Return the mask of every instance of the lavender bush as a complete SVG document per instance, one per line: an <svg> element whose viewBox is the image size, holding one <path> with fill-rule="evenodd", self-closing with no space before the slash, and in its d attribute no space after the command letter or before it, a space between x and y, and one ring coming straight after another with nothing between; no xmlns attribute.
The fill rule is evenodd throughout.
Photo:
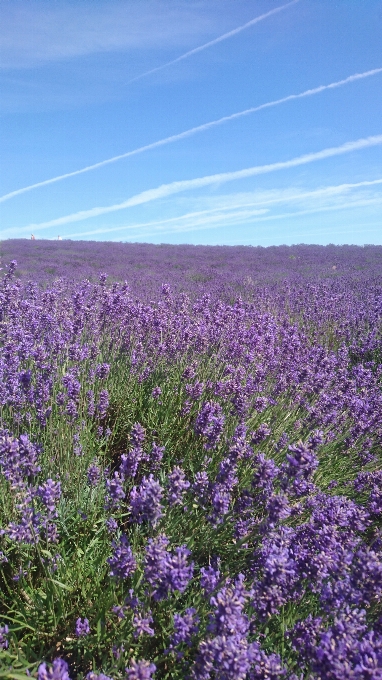
<svg viewBox="0 0 382 680"><path fill-rule="evenodd" d="M206 248L121 245L119 252L130 259L124 273L122 256L109 277L93 273L119 247L87 244L8 242L2 244L2 255L21 256L21 277L15 261L4 265L0 285L0 676L56 680L87 679L294 680L381 680L382 656L382 389L382 249L378 247ZM64 278L26 276L49 256ZM64 266L64 253L89 258L75 277ZM139 264L152 271L138 285L132 275Z"/></svg>

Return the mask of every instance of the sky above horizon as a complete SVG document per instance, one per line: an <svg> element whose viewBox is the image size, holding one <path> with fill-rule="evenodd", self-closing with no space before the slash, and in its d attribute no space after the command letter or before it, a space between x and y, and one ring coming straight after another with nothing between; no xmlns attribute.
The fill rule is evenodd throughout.
<svg viewBox="0 0 382 680"><path fill-rule="evenodd" d="M274 245L299 243L382 244L382 0L207 0L3 0L0 4L0 142L1 146L0 189L1 238L61 239L216 245Z"/></svg>

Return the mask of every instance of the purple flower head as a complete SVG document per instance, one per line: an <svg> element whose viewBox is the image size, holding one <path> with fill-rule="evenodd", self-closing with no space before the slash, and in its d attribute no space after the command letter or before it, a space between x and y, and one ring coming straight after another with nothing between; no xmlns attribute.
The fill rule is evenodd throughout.
<svg viewBox="0 0 382 680"><path fill-rule="evenodd" d="M70 680L68 670L68 664L61 658L54 659L51 667L49 668L45 662L41 664L38 669L38 674L37 676L38 680Z"/></svg>
<svg viewBox="0 0 382 680"><path fill-rule="evenodd" d="M77 637L83 637L89 635L90 631L89 620L86 618L83 619L79 618L76 621L75 629L75 633Z"/></svg>
<svg viewBox="0 0 382 680"><path fill-rule="evenodd" d="M262 423L257 429L256 431L252 432L251 437L251 443L252 445L256 445L260 443L265 439L271 434L271 430L267 424L266 423Z"/></svg>
<svg viewBox="0 0 382 680"><path fill-rule="evenodd" d="M163 296L168 297L171 295L171 289L168 283L163 283L161 287L161 292Z"/></svg>
<svg viewBox="0 0 382 680"><path fill-rule="evenodd" d="M268 520L270 525L274 525L290 516L291 510L288 500L287 496L281 493L279 494L272 494L269 498L267 502Z"/></svg>
<svg viewBox="0 0 382 680"><path fill-rule="evenodd" d="M277 442L275 444L275 448L278 452L279 451L286 447L288 443L289 439L289 437L287 433L285 432L283 432L281 436Z"/></svg>
<svg viewBox="0 0 382 680"><path fill-rule="evenodd" d="M121 475L125 480L131 477L135 477L138 471L139 465L144 457L144 451L139 447L135 447L125 454L121 454L121 462L119 470Z"/></svg>
<svg viewBox="0 0 382 680"><path fill-rule="evenodd" d="M133 659L129 668L126 668L126 676L127 680L150 680L155 672L156 668L155 664L148 662L150 661L143 660L136 662Z"/></svg>
<svg viewBox="0 0 382 680"><path fill-rule="evenodd" d="M95 406L95 399L93 390L89 390L86 392L87 404L87 413L89 417L93 417L94 416L96 407Z"/></svg>
<svg viewBox="0 0 382 680"><path fill-rule="evenodd" d="M101 363L103 364L98 364L95 369L95 374L97 378L101 380L107 378L109 374L110 370L110 365L106 363Z"/></svg>
<svg viewBox="0 0 382 680"><path fill-rule="evenodd" d="M32 371L30 370L26 370L28 371L24 371L19 374L19 379L22 386L25 391L27 391L30 386L32 379Z"/></svg>
<svg viewBox="0 0 382 680"><path fill-rule="evenodd" d="M136 569L136 562L127 538L125 535L122 535L119 542L115 541L112 542L112 547L114 551L112 557L108 558L108 563L111 567L110 571L110 575L122 579L128 578Z"/></svg>
<svg viewBox="0 0 382 680"><path fill-rule="evenodd" d="M159 469L165 451L165 447L164 446L160 446L153 442L151 451L149 457L151 469L154 471Z"/></svg>
<svg viewBox="0 0 382 680"><path fill-rule="evenodd" d="M99 482L101 474L101 470L97 464L93 463L89 467L87 471L87 477L89 485L93 487L97 486Z"/></svg>
<svg viewBox="0 0 382 680"><path fill-rule="evenodd" d="M311 450L301 442L299 444L288 446L288 450L292 453L287 454L287 463L284 469L288 478L300 478L309 479L318 465L318 460Z"/></svg>
<svg viewBox="0 0 382 680"><path fill-rule="evenodd" d="M204 640L200 643L197 655L192 670L192 680L208 680L215 678L221 680L246 680L253 661L252 645L249 644L246 639L239 636L228 636L222 635L210 639ZM277 676L265 675L259 676L255 680L272 680Z"/></svg>
<svg viewBox="0 0 382 680"><path fill-rule="evenodd" d="M144 442L145 438L145 430L142 425L138 422L136 422L133 426L131 430L130 436L132 443L134 447L141 447Z"/></svg>
<svg viewBox="0 0 382 680"><path fill-rule="evenodd" d="M196 383L192 384L186 384L185 389L187 395L190 400L195 401L200 398L204 390L205 386L203 382L201 382L197 381Z"/></svg>
<svg viewBox="0 0 382 680"><path fill-rule="evenodd" d="M195 496L197 500L201 503L206 502L209 490L209 480L208 475L206 471L196 472L194 482L192 485L192 489Z"/></svg>
<svg viewBox="0 0 382 680"><path fill-rule="evenodd" d="M150 523L155 526L162 515L162 509L161 502L163 494L163 489L151 474L149 478L143 477L141 485L138 489L134 486L130 495L130 499L132 519L139 523L146 522Z"/></svg>
<svg viewBox="0 0 382 680"><path fill-rule="evenodd" d="M335 617L333 625L325 630L321 625L321 619L313 619L309 618L305 621L297 624L290 634L294 648L299 651L301 659L305 661L312 671L324 680L342 680L348 678L379 680L382 660L382 638L373 631L368 632L366 622L366 611L346 608L345 610Z"/></svg>
<svg viewBox="0 0 382 680"><path fill-rule="evenodd" d="M323 443L324 439L324 433L319 430L315 430L317 431L313 432L309 439L308 444L309 448L313 451L315 450Z"/></svg>
<svg viewBox="0 0 382 680"><path fill-rule="evenodd" d="M274 479L277 477L280 471L272 459L267 459L264 454L257 454L254 459L254 464L256 465L257 469L253 476L252 486L256 488L265 489L270 492L272 488Z"/></svg>
<svg viewBox="0 0 382 680"><path fill-rule="evenodd" d="M66 406L66 412L68 416L68 422L73 423L76 419L78 415L78 407L76 401L72 399L69 399Z"/></svg>
<svg viewBox="0 0 382 680"><path fill-rule="evenodd" d="M183 496L186 491L190 486L190 484L186 479L184 470L176 465L168 476L168 497L167 497L169 505L172 506L178 504L182 504Z"/></svg>
<svg viewBox="0 0 382 680"><path fill-rule="evenodd" d="M151 636L153 636L155 633L154 629L149 625L153 623L153 618L150 609L144 617L141 613L136 613L133 618L134 637L136 638L144 634Z"/></svg>
<svg viewBox="0 0 382 680"><path fill-rule="evenodd" d="M236 462L235 457L229 456L224 458L219 465L218 473L216 478L216 482L223 487L228 491L231 491L238 482L237 474L237 466Z"/></svg>
<svg viewBox="0 0 382 680"><path fill-rule="evenodd" d="M106 508L109 509L118 508L121 502L125 497L125 493L122 486L122 480L118 472L114 472L114 478L106 479L107 496L106 497Z"/></svg>
<svg viewBox="0 0 382 680"><path fill-rule="evenodd" d="M99 416L102 420L105 416L106 418L107 411L109 404L109 395L108 391L105 389L100 391L97 409Z"/></svg>
<svg viewBox="0 0 382 680"><path fill-rule="evenodd" d="M204 446L206 450L214 449L216 447L220 440L224 425L225 419L222 409L219 403L214 402L204 402L195 422L195 433L206 440Z"/></svg>
<svg viewBox="0 0 382 680"><path fill-rule="evenodd" d="M165 535L160 535L154 539L149 538L146 549L144 575L146 580L152 588L154 599L158 600L163 599L167 596L167 592L164 583L167 574L169 554L167 550L169 540Z"/></svg>
<svg viewBox="0 0 382 680"><path fill-rule="evenodd" d="M166 536L161 535L154 539L149 539L146 549L144 577L151 587L154 600L159 600L166 599L171 591L175 591L184 592L188 584L192 577L194 567L193 563L188 564L188 558L191 554L186 546L181 546L175 549L175 553L170 553L167 548L169 542Z"/></svg>
<svg viewBox="0 0 382 680"><path fill-rule="evenodd" d="M113 680L108 676L104 675L106 674L100 673L98 674L92 671L86 674L86 680Z"/></svg>
<svg viewBox="0 0 382 680"><path fill-rule="evenodd" d="M192 552L184 545L179 547L175 548L175 553L173 553L168 561L168 566L166 578L170 590L182 592L186 589L193 575L194 565L191 561L189 565L188 559Z"/></svg>
<svg viewBox="0 0 382 680"><path fill-rule="evenodd" d="M187 646L191 646L192 642L192 637L198 633L199 627L199 617L195 608L188 608L183 615L175 613L173 617L174 627L174 632L170 639L170 650L182 643L186 644Z"/></svg>
<svg viewBox="0 0 382 680"><path fill-rule="evenodd" d="M66 389L67 393L69 399L75 402L77 401L81 390L81 384L76 378L74 374L68 372L62 379L63 384Z"/></svg>
<svg viewBox="0 0 382 680"><path fill-rule="evenodd" d="M5 478L9 481L12 486L17 486L21 483L23 479L35 476L41 469L37 463L39 455L41 451L41 447L33 445L29 440L27 435L21 435L18 439L11 437L7 434L0 433L0 464Z"/></svg>
<svg viewBox="0 0 382 680"><path fill-rule="evenodd" d="M220 559L215 559L212 565L206 567L202 567L200 570L201 577L200 578L200 584L206 595L210 594L219 586L220 580L220 569L219 571Z"/></svg>
<svg viewBox="0 0 382 680"><path fill-rule="evenodd" d="M248 633L249 625L248 618L243 610L249 595L244 586L244 575L240 574L234 584L229 584L221 589L215 596L211 597L210 603L214 606L214 612L210 619L209 630L216 635L237 635L244 636Z"/></svg>
<svg viewBox="0 0 382 680"><path fill-rule="evenodd" d="M57 516L56 509L56 504L61 496L61 486L60 481L56 482L49 478L47 481L38 487L37 494L47 509L51 517Z"/></svg>
<svg viewBox="0 0 382 680"><path fill-rule="evenodd" d="M219 524L223 523L225 515L227 515L229 511L231 500L231 492L222 484L217 483L212 486L211 495L212 513L208 516L208 520L215 526Z"/></svg>
<svg viewBox="0 0 382 680"><path fill-rule="evenodd" d="M0 649L7 649L9 644L8 639L9 630L8 625L3 625L5 626L0 626Z"/></svg>
<svg viewBox="0 0 382 680"><path fill-rule="evenodd" d="M118 524L114 517L110 517L105 521L107 531L111 534L116 532L118 528Z"/></svg>
<svg viewBox="0 0 382 680"><path fill-rule="evenodd" d="M232 459L237 460L243 458L247 458L251 456L252 452L246 440L247 430L246 424L242 423L236 427L234 434L230 443L229 454Z"/></svg>
<svg viewBox="0 0 382 680"><path fill-rule="evenodd" d="M157 387L154 387L151 393L151 395L154 399L158 399L161 396L162 392L162 391L160 386L155 386Z"/></svg>

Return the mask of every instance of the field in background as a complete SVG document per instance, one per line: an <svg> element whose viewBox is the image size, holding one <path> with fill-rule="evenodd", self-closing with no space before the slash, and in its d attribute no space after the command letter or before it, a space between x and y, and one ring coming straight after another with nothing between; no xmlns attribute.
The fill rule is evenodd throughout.
<svg viewBox="0 0 382 680"><path fill-rule="evenodd" d="M214 247L14 240L1 242L0 397L0 677L45 679L96 678L223 680L364 680L379 680L382 663L382 466L382 246Z"/></svg>

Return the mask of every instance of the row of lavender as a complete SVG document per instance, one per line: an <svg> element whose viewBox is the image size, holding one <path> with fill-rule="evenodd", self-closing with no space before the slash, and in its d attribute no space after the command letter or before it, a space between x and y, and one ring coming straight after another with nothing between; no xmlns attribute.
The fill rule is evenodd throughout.
<svg viewBox="0 0 382 680"><path fill-rule="evenodd" d="M6 269L1 286L1 533L0 660L4 677L37 672L40 680L82 677L174 678L256 680L283 678L380 679L382 663L382 562L380 445L382 440L381 343L382 279L377 266L362 273L346 272L333 279L320 278L247 287L242 297L234 297L237 281L226 283L223 291L213 286L201 295L172 292L167 284L155 300L138 299L126 283L108 285L104 274L97 283L56 280L43 289L32 283L20 284L13 263Z"/></svg>

